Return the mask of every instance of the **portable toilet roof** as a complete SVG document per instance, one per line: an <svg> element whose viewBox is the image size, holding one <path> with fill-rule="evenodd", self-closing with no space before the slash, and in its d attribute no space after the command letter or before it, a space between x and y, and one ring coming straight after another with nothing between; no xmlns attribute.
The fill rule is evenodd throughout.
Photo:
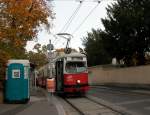
<svg viewBox="0 0 150 115"><path fill-rule="evenodd" d="M9 65L13 63L17 63L22 64L25 66L30 66L30 64L29 60L20 60L22 59L19 60L15 59L11 59L10 61L9 59L7 65Z"/></svg>

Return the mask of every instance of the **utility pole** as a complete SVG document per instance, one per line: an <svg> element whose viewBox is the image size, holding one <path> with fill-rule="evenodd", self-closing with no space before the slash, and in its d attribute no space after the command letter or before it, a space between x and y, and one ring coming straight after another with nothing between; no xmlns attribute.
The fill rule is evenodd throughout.
<svg viewBox="0 0 150 115"><path fill-rule="evenodd" d="M49 59L49 64L50 76L48 77L52 78L52 65L53 67L52 62L52 56L53 44L51 44L51 40L49 40L49 45L48 43L47 47L49 51L48 55Z"/></svg>

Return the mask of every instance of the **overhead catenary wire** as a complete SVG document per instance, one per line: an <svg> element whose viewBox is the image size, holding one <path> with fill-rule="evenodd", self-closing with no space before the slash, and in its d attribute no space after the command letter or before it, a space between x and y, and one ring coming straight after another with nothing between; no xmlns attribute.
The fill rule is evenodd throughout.
<svg viewBox="0 0 150 115"><path fill-rule="evenodd" d="M65 32L68 28L77 14L79 11L82 5L82 1L80 1L80 3L71 16L61 30L60 33L63 32Z"/></svg>
<svg viewBox="0 0 150 115"><path fill-rule="evenodd" d="M59 33L61 33L66 32L66 31L69 27L71 23L79 11L83 3L83 0L79 0L80 3L75 10L68 20ZM55 43L53 44L57 45L57 44L59 40L59 38L58 40L56 36L54 41Z"/></svg>
<svg viewBox="0 0 150 115"><path fill-rule="evenodd" d="M85 22L88 18L94 11L98 6L99 6L100 2L99 0L98 3L88 14L79 25L78 27L77 25L77 27L72 33L73 36Z"/></svg>
<svg viewBox="0 0 150 115"><path fill-rule="evenodd" d="M80 3L71 16L67 22L63 27L60 32L65 32L68 28L75 17L79 11L82 5L82 2L87 0L77 0L81 2ZM94 0L98 2L98 3L89 13L79 25L72 33L72 35L78 31L79 29L84 23L88 18L94 11L98 6L99 5L101 1L99 0ZM56 42L53 44L57 45L57 44L59 40L60 39L55 38L54 42ZM54 0L52 0L54 1L56 0ZM57 0L58 1L60 0Z"/></svg>

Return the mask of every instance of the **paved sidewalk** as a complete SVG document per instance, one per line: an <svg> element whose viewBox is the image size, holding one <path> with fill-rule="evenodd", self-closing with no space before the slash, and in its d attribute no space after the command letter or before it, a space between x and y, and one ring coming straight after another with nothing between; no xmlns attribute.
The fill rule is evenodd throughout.
<svg viewBox="0 0 150 115"><path fill-rule="evenodd" d="M33 89L31 92L30 101L26 104L0 104L0 115L58 115L58 111L55 104L54 103L51 99L48 98L51 98L47 96L47 92L43 90L38 88L37 90Z"/></svg>

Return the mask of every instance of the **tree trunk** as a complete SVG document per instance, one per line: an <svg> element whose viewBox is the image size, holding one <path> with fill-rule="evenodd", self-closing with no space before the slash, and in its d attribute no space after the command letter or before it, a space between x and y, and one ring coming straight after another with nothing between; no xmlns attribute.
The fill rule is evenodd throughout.
<svg viewBox="0 0 150 115"><path fill-rule="evenodd" d="M146 61L144 53L138 53L138 58L137 56L138 64L136 65L145 65L145 61Z"/></svg>

